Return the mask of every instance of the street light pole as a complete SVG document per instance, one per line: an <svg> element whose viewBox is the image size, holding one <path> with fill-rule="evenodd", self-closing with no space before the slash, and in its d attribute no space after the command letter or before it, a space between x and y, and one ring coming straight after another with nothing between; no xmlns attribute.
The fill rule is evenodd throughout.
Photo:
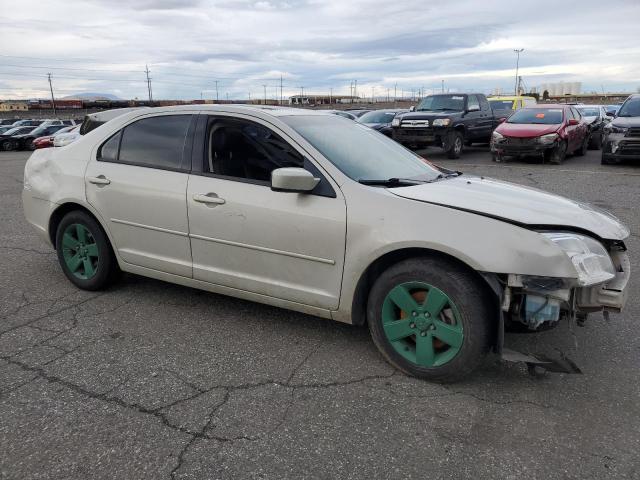
<svg viewBox="0 0 640 480"><path fill-rule="evenodd" d="M514 49L514 51L517 55L516 69L515 80L515 87L514 91L516 96L518 95L518 79L519 63L519 59L520 53L524 51L524 47L519 49Z"/></svg>

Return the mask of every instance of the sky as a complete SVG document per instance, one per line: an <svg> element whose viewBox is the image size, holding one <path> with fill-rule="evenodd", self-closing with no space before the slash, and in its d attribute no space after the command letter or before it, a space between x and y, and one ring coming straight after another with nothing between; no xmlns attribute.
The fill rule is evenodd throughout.
<svg viewBox="0 0 640 480"><path fill-rule="evenodd" d="M148 98L145 65L149 68L154 99L216 99L226 99L264 98L278 98L281 76L284 97L298 93L348 95L356 79L358 96L379 97L408 95L419 90L430 93L444 88L448 91L513 92L515 81L516 49L522 49L519 72L527 89L549 82L582 82L582 91L637 91L640 87L640 0L580 1L451 0L447 2L422 0L29 0L0 0L0 98L43 98L49 95L46 73L50 73L56 98L86 92L108 93L123 98Z"/></svg>

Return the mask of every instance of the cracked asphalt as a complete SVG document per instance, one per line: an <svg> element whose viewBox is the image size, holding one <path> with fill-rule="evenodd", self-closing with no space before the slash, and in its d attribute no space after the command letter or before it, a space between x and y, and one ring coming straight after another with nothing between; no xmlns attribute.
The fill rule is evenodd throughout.
<svg viewBox="0 0 640 480"><path fill-rule="evenodd" d="M279 309L129 275L111 289L100 293L79 291L62 274L53 251L39 239L23 217L20 198L23 169L28 153L0 153L0 479L275 479L330 478L627 479L640 478L640 343L637 325L640 308L638 274L634 273L626 311L605 322L601 314L592 315L584 327L571 328L565 323L546 333L506 336L508 348L556 356L563 352L583 368L583 375L548 374L531 378L523 366L490 358L471 380L452 385L432 384L404 376L385 363L375 349L366 330ZM447 160L435 149L426 151L427 157L447 167L542 188L609 209L629 225L633 233L627 242L635 272L640 271L640 165L600 166L598 151L557 166L520 162L493 165L486 147L470 148L460 160Z"/></svg>

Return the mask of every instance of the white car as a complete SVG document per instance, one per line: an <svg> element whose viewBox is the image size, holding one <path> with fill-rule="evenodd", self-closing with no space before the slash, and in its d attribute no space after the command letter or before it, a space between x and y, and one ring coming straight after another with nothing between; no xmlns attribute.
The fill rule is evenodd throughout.
<svg viewBox="0 0 640 480"><path fill-rule="evenodd" d="M81 137L80 131L81 125L76 125L72 127L67 127L64 132L59 133L53 137L53 147L62 147L70 144L77 140Z"/></svg>
<svg viewBox="0 0 640 480"><path fill-rule="evenodd" d="M26 163L23 196L25 216L47 242L56 248L63 272L79 289L98 290L109 284L120 270L354 324L368 324L375 343L388 361L401 370L426 379L451 381L471 372L491 349L501 352L504 324L518 324L532 330L557 324L560 318L605 310L620 311L625 303L630 269L624 243L630 231L613 216L584 204L519 185L455 173L435 166L381 134L359 123L320 112L271 107L202 105L146 109L126 113L93 130L65 148L37 150Z"/></svg>

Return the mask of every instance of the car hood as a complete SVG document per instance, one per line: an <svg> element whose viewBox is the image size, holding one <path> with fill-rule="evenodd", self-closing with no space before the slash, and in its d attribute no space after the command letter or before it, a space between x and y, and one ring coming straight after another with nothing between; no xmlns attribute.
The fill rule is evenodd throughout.
<svg viewBox="0 0 640 480"><path fill-rule="evenodd" d="M364 125L374 129L379 129L390 125L390 123L364 123Z"/></svg>
<svg viewBox="0 0 640 480"><path fill-rule="evenodd" d="M496 131L503 135L513 137L532 138L556 132L560 128L560 124L543 125L541 124L521 124L504 122L497 127Z"/></svg>
<svg viewBox="0 0 640 480"><path fill-rule="evenodd" d="M618 127L640 127L640 117L616 117L612 120L611 124Z"/></svg>
<svg viewBox="0 0 640 480"><path fill-rule="evenodd" d="M603 239L614 240L622 240L629 236L629 229L612 215L595 207L537 189L492 179L463 175L431 183L387 189L393 194L405 198L470 212L529 227L578 230L588 232Z"/></svg>

